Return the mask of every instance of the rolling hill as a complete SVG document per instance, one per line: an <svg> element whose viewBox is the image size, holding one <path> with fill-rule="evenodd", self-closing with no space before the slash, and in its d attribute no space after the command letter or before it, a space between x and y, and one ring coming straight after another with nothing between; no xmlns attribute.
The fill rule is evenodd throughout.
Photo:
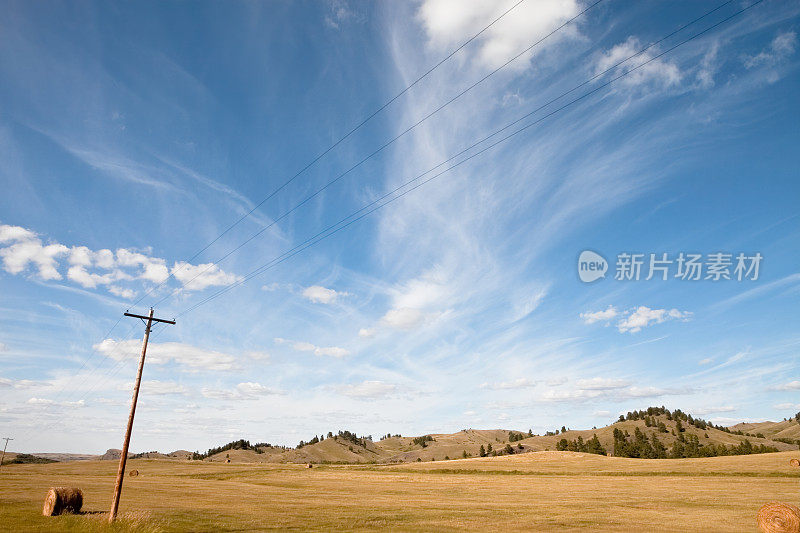
<svg viewBox="0 0 800 533"><path fill-rule="evenodd" d="M728 448L740 446L746 441L754 447L764 446L773 451L797 450L800 443L800 424L795 420L749 424L739 424L730 428L721 428L678 411L647 415L647 411L640 411L610 425L598 429L561 431L529 436L527 432L467 429L451 434L429 434L430 439L423 442L420 438L392 436L375 441L363 438L351 438L349 433L331 436L295 449L260 446L249 449L228 449L203 458L210 462L309 463L402 463L478 457L482 446L486 455L500 455L517 454L538 451L556 451L563 445L562 440L587 442L595 436L604 450L613 455L615 446L615 433L626 435L631 442L638 433L651 442L654 436L669 452L679 441L681 445L695 441L699 450L711 450L723 446Z"/></svg>
<svg viewBox="0 0 800 533"><path fill-rule="evenodd" d="M296 448L258 444L252 445L244 440L232 442L203 454L180 450L165 454L154 451L134 454L130 457L144 459L183 460L200 459L209 462L252 463L348 463L352 464L425 462L480 457L482 448L485 455L517 455L530 452L551 451L592 451L578 446L589 442L596 435L599 446L594 452L627 457L663 457L678 447L694 446L691 456L719 455L721 449L728 455L732 447L741 447L736 453L797 450L800 443L800 423L795 419L776 422L742 423L726 428L713 425L678 410L671 412L662 408L650 408L643 411L635 411L608 426L584 430L555 430L544 435L531 434L527 432L500 429L488 430L467 429L451 434L433 434L416 437L389 435L376 441L347 432L329 433L327 437L316 437ZM109 450L102 455L39 453L33 455L59 461L90 460L95 459L118 460L120 450ZM628 443L647 441L664 447L661 456L633 453L620 444L620 437ZM6 462L12 461L16 454L8 452ZM751 448L741 449L746 440Z"/></svg>

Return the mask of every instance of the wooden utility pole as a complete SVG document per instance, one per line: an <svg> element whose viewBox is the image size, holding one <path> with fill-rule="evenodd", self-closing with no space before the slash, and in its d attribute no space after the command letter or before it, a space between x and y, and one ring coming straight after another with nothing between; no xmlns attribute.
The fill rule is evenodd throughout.
<svg viewBox="0 0 800 533"><path fill-rule="evenodd" d="M175 321L153 318L154 310L151 308L148 316L144 316L132 314L125 312L124 316L138 318L144 321L146 325L142 348L138 366L137 376L134 386L130 411L121 454L109 519L109 523L115 520L118 510L125 470L131 434L145 359L148 341L151 330L152 322L158 322L175 325Z"/></svg>
<svg viewBox="0 0 800 533"><path fill-rule="evenodd" d="M6 437L2 439L5 440L5 443L2 454L2 457L0 457L0 469L2 466L6 450L9 440L15 440L12 438Z"/></svg>

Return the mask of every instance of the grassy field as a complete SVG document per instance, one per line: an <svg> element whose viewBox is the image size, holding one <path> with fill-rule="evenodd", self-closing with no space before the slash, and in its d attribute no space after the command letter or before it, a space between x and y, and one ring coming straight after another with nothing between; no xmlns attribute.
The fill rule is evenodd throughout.
<svg viewBox="0 0 800 533"><path fill-rule="evenodd" d="M800 499L800 470L789 466L789 459L800 455L796 452L700 459L654 460L623 459L566 452L538 452L512 456L390 465L305 466L281 464L231 464L153 460L130 460L128 469L139 469L140 477L125 479L121 506L122 520L114 527L106 526L106 512L112 495L116 462L104 461L4 466L0 474L0 529L18 531L130 531L370 530L441 531L469 529L485 531L590 529L596 531L756 531L755 518L759 506L772 500L797 504ZM47 488L60 485L76 486L84 490L86 515L42 518L41 507Z"/></svg>

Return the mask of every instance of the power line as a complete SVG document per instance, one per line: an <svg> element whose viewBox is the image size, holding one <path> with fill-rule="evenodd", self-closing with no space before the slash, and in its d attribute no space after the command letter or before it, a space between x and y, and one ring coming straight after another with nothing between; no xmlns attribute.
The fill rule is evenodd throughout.
<svg viewBox="0 0 800 533"><path fill-rule="evenodd" d="M621 64L643 53L648 49L731 2L723 4L636 53L623 61L570 90L540 107L498 130L455 155L377 199L326 228L297 246L252 271L239 281L216 292L178 314L177 316L182 316L229 291L245 283L254 277L279 264L358 221L379 209L415 190L425 184L513 137L553 115L621 79L672 51L752 8L764 0L757 1L699 32L604 83L506 136L470 155L453 165L379 205L371 209L368 209L412 184L436 169L457 158L541 109Z"/></svg>
<svg viewBox="0 0 800 533"><path fill-rule="evenodd" d="M468 39L407 86L370 114L344 135L314 158L300 170L291 177L228 227L210 242L192 256L186 263L190 263L235 227L250 216L259 208L335 148L377 115L415 86L439 67L489 29L496 23L526 0L519 0L477 33ZM164 285L178 271L174 271L162 282L149 290L145 294L135 301L133 305L136 306L154 290Z"/></svg>
<svg viewBox="0 0 800 533"><path fill-rule="evenodd" d="M129 416L122 448L111 508L109 514L109 524L115 521L118 510L121 494L128 452L132 431L145 360L147 347L153 323L155 322L174 325L176 321L173 321L153 317L155 311L151 308L147 317L126 312L124 316L146 320L145 332L138 367L136 379L134 384Z"/></svg>
<svg viewBox="0 0 800 533"><path fill-rule="evenodd" d="M22 436L21 440L25 440L33 430L33 427L47 415L51 408L58 407L62 399L62 394L70 383L68 380L56 393L56 399L45 405L42 410L36 413L32 423L30 424L31 428ZM84 384L109 358L112 358L119 353L124 342L131 339L131 334L135 331L135 326L132 326L125 335L121 336L124 340L117 343L111 350L106 352L98 364L94 366L90 372L81 380L80 385ZM70 400L71 394L62 400L66 402L78 403L86 397L88 393L94 390L99 383L108 379L114 374L105 377L101 377L81 396L76 399ZM108 338L111 332L120 322L122 317L114 325L103 338ZM79 375L80 370L69 379L74 379ZM123 357L117 364L118 365L125 361ZM86 360L87 361L91 358L91 354Z"/></svg>
<svg viewBox="0 0 800 533"><path fill-rule="evenodd" d="M298 209L375 156L449 105L527 53L547 39L605 0L596 0L595 2L573 17L569 19L543 37L539 39L475 82L445 102L372 152L304 199L299 203L278 217L222 256L206 266L184 284L183 287L187 287L194 281L226 259L280 221ZM182 291L182 287L175 289L154 303L153 307L158 306L168 299Z"/></svg>
<svg viewBox="0 0 800 533"><path fill-rule="evenodd" d="M89 395L96 390L98 386L106 382L116 376L125 365L127 359L124 354L117 361L115 365L110 368L108 373L93 382L93 384L78 397L71 401L73 403L78 403L88 398ZM117 342L113 349L106 353L100 364L93 369L93 372L99 368L105 360L112 358L119 353L126 341L134 340L130 335L136 328L132 326L124 340ZM30 435L34 427L42 418L46 413L46 409L41 411L30 425L31 427L23 436L21 440L27 439ZM153 324L152 329L151 340L153 340L161 334L166 328L157 329L161 324ZM69 419L61 418L54 421L55 425L50 427L51 431L60 423L65 423ZM58 404L52 403L44 407L48 408ZM85 382L88 376L83 381Z"/></svg>
<svg viewBox="0 0 800 533"><path fill-rule="evenodd" d="M314 159L237 220L203 248L194 254L187 262L191 262L236 226L251 215L262 205L283 189L327 154L348 138L378 114L410 90L443 64L493 26L526 0L518 0L487 25L456 48L395 95L366 117L343 136L318 155ZM139 303L156 289L164 285L176 272L171 272L162 282L146 291L143 295L134 302L134 306ZM90 373L91 376L114 352L109 352ZM91 353L75 373L75 377L81 372L92 357ZM103 337L107 339L121 321L121 317L117 321ZM56 393L60 395L65 390L66 385ZM48 404L42 414L53 404ZM59 395L58 400L62 399ZM184 266L177 270L185 268Z"/></svg>
<svg viewBox="0 0 800 533"><path fill-rule="evenodd" d="M679 28L661 39L650 44L641 50L543 105L468 147L452 157L400 186L330 226L303 242L253 271L240 281L213 294L182 312L178 316L184 315L240 285L269 269L287 260L297 254L353 224L377 210L402 197L447 172L505 141L549 117L667 54L679 47L695 39L761 3L763 0L757 1L699 32L639 65L627 71L573 100L533 122L528 124L422 182L394 197L391 196L438 168L462 155L503 131L509 128L550 104L560 99L642 53L732 2L726 2ZM122 366L124 358L117 363L112 375L116 374ZM83 398L93 391L100 381L84 393ZM102 363L112 354L107 354ZM117 351L120 345L114 347Z"/></svg>

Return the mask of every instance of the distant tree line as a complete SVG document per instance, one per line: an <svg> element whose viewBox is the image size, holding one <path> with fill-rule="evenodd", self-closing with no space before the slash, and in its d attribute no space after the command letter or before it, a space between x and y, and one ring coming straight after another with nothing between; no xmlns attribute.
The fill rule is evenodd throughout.
<svg viewBox="0 0 800 533"><path fill-rule="evenodd" d="M218 447L208 449L206 453L193 452L191 458L194 460L201 460L225 451L232 450L251 450L259 454L263 453L262 448L275 448L286 449L285 447L279 446L274 446L268 443L261 443L251 444L248 440L240 439Z"/></svg>
<svg viewBox="0 0 800 533"><path fill-rule="evenodd" d="M516 442L524 439L529 437L533 437L532 430L529 429L527 435L523 433L511 431L509 432L509 436L508 438L509 442Z"/></svg>
<svg viewBox="0 0 800 533"><path fill-rule="evenodd" d="M355 433L348 431L340 431L336 434L329 431L327 435L327 439L333 439L337 441L341 439L362 447L367 447L368 442L372 442L372 435L359 437ZM308 441L301 441L296 447L297 450L307 445L315 444L324 441L326 437L323 435L315 436Z"/></svg>
<svg viewBox="0 0 800 533"><path fill-rule="evenodd" d="M655 432L649 438L640 428L636 427L632 436L626 431L615 428L613 433L614 441L613 448L615 456L620 457L642 458L651 459L709 457L731 455L742 455L777 452L777 448L763 444L755 445L746 439L737 445L731 446L720 444L701 444L697 435L683 433L679 431L673 445L670 450L659 440Z"/></svg>
<svg viewBox="0 0 800 533"><path fill-rule="evenodd" d="M772 437L771 441L772 440L792 445L798 445L800 448L800 439L793 439L782 437Z"/></svg>
<svg viewBox="0 0 800 533"><path fill-rule="evenodd" d="M436 440L430 435L423 435L425 436L416 437L412 439L412 443L416 445L419 445L424 448L426 447L428 442L433 442Z"/></svg>
<svg viewBox="0 0 800 533"><path fill-rule="evenodd" d="M658 427L663 433L667 429L663 423L656 420L654 416L665 416L667 420L679 422L683 421L702 430L709 428L715 429L729 433L734 433L729 428L713 424L700 418L696 418L679 410L670 411L663 406L661 407L649 407L645 410L633 411L629 412L625 415L620 415L619 422L627 421L644 420L647 427ZM659 422L662 426L658 426Z"/></svg>
<svg viewBox="0 0 800 533"><path fill-rule="evenodd" d="M13 464L44 464L58 462L58 461L51 459L32 455L23 453L18 453L13 459L4 461L2 464L8 465Z"/></svg>
<svg viewBox="0 0 800 533"><path fill-rule="evenodd" d="M563 437L556 445L556 449L560 451L569 451L589 453L601 455L606 455L606 450L601 444L596 434L588 441L584 442L582 437L578 435L577 439L570 441Z"/></svg>
<svg viewBox="0 0 800 533"><path fill-rule="evenodd" d="M146 458L149 454L156 454L160 452L156 451L151 451L149 452L145 452L134 454L133 454L129 457L132 459Z"/></svg>

